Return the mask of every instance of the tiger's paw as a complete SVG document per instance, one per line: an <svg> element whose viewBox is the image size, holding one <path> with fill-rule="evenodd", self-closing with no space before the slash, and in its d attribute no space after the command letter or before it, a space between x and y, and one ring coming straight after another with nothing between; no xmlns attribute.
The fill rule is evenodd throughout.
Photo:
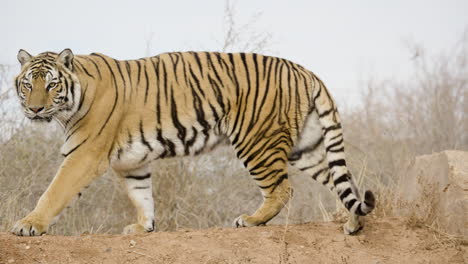
<svg viewBox="0 0 468 264"><path fill-rule="evenodd" d="M47 231L48 225L43 223L39 218L33 215L29 215L24 218L16 222L16 223L12 229L11 232L16 235L21 236L40 236L46 233Z"/></svg>
<svg viewBox="0 0 468 264"><path fill-rule="evenodd" d="M259 224L254 217L248 216L250 215L243 214L235 219L233 223L233 227L239 228L240 227L247 227L258 226Z"/></svg>
<svg viewBox="0 0 468 264"><path fill-rule="evenodd" d="M363 229L364 225L363 224L359 219L360 218L354 219L350 218L343 226L344 234L349 235L356 235L359 231Z"/></svg>
<svg viewBox="0 0 468 264"><path fill-rule="evenodd" d="M152 229L148 230L143 226L139 224L133 224L126 226L123 231L123 234L127 235L130 234L142 234L146 233L151 232L154 230Z"/></svg>

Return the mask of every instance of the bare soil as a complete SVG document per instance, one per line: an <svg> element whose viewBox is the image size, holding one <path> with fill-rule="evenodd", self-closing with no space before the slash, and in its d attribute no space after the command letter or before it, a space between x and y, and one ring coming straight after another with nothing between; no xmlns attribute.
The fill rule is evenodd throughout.
<svg viewBox="0 0 468 264"><path fill-rule="evenodd" d="M467 263L467 243L447 241L425 227L409 227L403 219L388 218L376 220L368 220L364 229L357 236L344 236L339 222L318 223L284 226L274 225L239 229L223 228L214 228L203 230L185 230L174 232L159 232L141 235L96 235L84 234L80 236L59 236L45 235L41 237L18 237L8 233L0 233L0 263L185 263L342 263Z"/></svg>

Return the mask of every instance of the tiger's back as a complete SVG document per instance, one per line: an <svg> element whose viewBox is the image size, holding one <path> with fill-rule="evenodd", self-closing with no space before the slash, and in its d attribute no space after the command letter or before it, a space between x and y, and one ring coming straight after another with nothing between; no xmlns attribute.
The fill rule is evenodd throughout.
<svg viewBox="0 0 468 264"><path fill-rule="evenodd" d="M246 138L252 139L257 135L279 131L288 131L291 142L295 143L311 106L311 75L300 66L281 59L254 54L239 54L199 53L167 53L155 57L131 61L114 61L119 69L111 74L122 81L120 92L123 98L121 103L124 108L111 153L117 167L139 166L143 162L159 158L198 154L214 146L226 137L235 145L248 145ZM107 60L106 56L94 55L100 59ZM110 101L106 106L113 107Z"/></svg>

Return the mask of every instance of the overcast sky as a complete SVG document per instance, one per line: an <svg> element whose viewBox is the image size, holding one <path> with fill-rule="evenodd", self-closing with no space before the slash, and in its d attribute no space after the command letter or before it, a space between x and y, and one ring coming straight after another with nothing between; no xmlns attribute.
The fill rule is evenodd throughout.
<svg viewBox="0 0 468 264"><path fill-rule="evenodd" d="M263 13L254 28L259 32L270 32L273 36L268 53L289 59L310 69L323 79L339 103L352 105L363 85L361 81L371 77L384 78L394 77L402 78L410 71L412 55L407 48L407 42L420 44L430 53L436 53L454 45L468 25L468 0L425 1L419 0L371 0L349 1L237 0L237 24L244 24L257 12ZM151 38L151 54L172 51L195 50L220 50L223 38L225 1L221 0L191 1L167 0L163 1L125 0L106 1L88 0L71 1L47 0L0 0L0 64L17 64L16 53L21 47L33 54L45 51L60 51L65 48L71 48L75 54L87 54L93 52L101 52L118 59L131 59L145 56L147 39Z"/></svg>

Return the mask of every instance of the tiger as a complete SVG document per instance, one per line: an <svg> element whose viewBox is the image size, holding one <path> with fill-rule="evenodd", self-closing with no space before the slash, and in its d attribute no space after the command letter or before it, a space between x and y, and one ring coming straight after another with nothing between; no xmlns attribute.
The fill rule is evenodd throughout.
<svg viewBox="0 0 468 264"><path fill-rule="evenodd" d="M103 54L76 55L68 48L59 53L46 52L33 56L21 48L17 56L22 68L14 81L21 108L26 117L34 121L56 121L64 131L64 142L60 149L63 161L55 176L33 210L13 226L12 233L21 236L36 236L44 234L62 211L92 181L110 169L123 181L126 192L137 212L137 222L124 227L123 234L152 232L156 229L150 164L153 160L179 156L198 155L224 143L230 144L237 156L258 186L264 201L253 214L242 214L233 221L233 227L251 227L265 224L279 213L293 195L288 176L288 166L294 167L326 186L337 195L350 215L343 227L344 234L356 234L363 226L362 216L369 214L375 206L375 196L368 189L361 198L346 163L342 126L336 104L322 81L312 72L297 64L285 59L253 53L187 52L171 52L134 60L117 60Z"/></svg>

